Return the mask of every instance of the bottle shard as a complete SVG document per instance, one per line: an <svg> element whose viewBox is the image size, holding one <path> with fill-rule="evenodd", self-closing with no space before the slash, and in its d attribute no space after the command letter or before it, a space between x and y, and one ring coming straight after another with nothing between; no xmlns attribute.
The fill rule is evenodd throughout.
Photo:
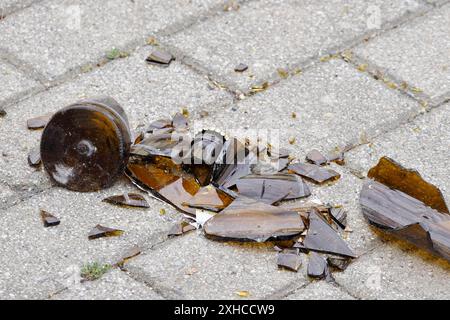
<svg viewBox="0 0 450 320"><path fill-rule="evenodd" d="M191 231L193 231L197 229L186 221L182 221L182 222L175 224L168 233L168 237L173 237L180 236Z"/></svg>
<svg viewBox="0 0 450 320"><path fill-rule="evenodd" d="M272 174L270 175L248 175L239 179L236 183L237 191L239 195L257 200L269 204L274 204L282 200L290 200L308 197L311 195L310 189L304 181L299 176L288 174Z"/></svg>
<svg viewBox="0 0 450 320"><path fill-rule="evenodd" d="M167 66L175 59L172 54L169 53L164 51L158 50L154 50L146 60L149 64L165 67L169 67Z"/></svg>
<svg viewBox="0 0 450 320"><path fill-rule="evenodd" d="M270 239L279 240L285 240L299 235L304 229L304 225L300 215L293 211L288 211L284 209L266 204L249 198L239 197L220 213L211 218L204 226L205 234L210 238L222 240L253 241L260 242L264 242Z"/></svg>
<svg viewBox="0 0 450 320"><path fill-rule="evenodd" d="M241 73L246 71L247 69L248 71L248 66L245 64L241 63L237 65L234 70L235 72L239 72Z"/></svg>
<svg viewBox="0 0 450 320"><path fill-rule="evenodd" d="M58 218L51 214L43 210L41 210L40 215L41 215L41 219L43 223L45 228L54 227L59 225L60 224L60 220Z"/></svg>
<svg viewBox="0 0 450 320"><path fill-rule="evenodd" d="M27 120L27 128L31 130L37 130L42 129L46 126L50 119L52 115L43 115L45 116L41 116L37 117Z"/></svg>
<svg viewBox="0 0 450 320"><path fill-rule="evenodd" d="M324 168L313 164L308 164L297 163L289 165L288 170L293 173L297 174L317 184L325 184L323 183L334 181L340 179L340 174L333 170Z"/></svg>
<svg viewBox="0 0 450 320"><path fill-rule="evenodd" d="M429 251L450 261L450 215L438 211L426 205L421 201L401 191L393 189L377 181L369 180L363 187L360 198L360 202L363 214L371 224L401 239L408 241L421 248Z"/></svg>
<svg viewBox="0 0 450 320"><path fill-rule="evenodd" d="M210 185L201 189L187 202L182 204L191 208L199 209L216 212L219 212L229 206L235 199L229 194L217 188Z"/></svg>
<svg viewBox="0 0 450 320"><path fill-rule="evenodd" d="M41 160L40 149L38 148L34 148L28 155L28 164L32 167L38 168L41 164Z"/></svg>
<svg viewBox="0 0 450 320"><path fill-rule="evenodd" d="M432 208L440 212L450 214L449 210L446 204L443 196L440 190L435 186L425 181L417 171L404 168L393 160L387 157L383 157L376 166L369 171L368 177L392 189L398 190L422 202L427 206Z"/></svg>
<svg viewBox="0 0 450 320"><path fill-rule="evenodd" d="M112 196L105 199L103 201L114 205L130 207L145 208L149 208L150 206L147 201L142 195L133 193L126 193L122 195L120 195Z"/></svg>
<svg viewBox="0 0 450 320"><path fill-rule="evenodd" d="M88 235L88 239L91 240L107 237L117 237L121 236L124 232L124 231L116 229L106 227L99 225L97 225L90 231Z"/></svg>
<svg viewBox="0 0 450 320"><path fill-rule="evenodd" d="M304 249L311 251L329 254L333 254L345 257L356 258L355 254L348 246L345 242L327 222L321 217L319 212L314 209L309 213L309 225L308 232L303 242Z"/></svg>
<svg viewBox="0 0 450 320"><path fill-rule="evenodd" d="M298 272L302 264L302 260L300 255L296 253L283 251L278 254L277 263L278 267L281 268L289 270L294 272Z"/></svg>
<svg viewBox="0 0 450 320"><path fill-rule="evenodd" d="M309 260L307 269L307 273L309 277L316 279L321 279L319 280L326 279L328 283L329 282L335 281L334 280L329 269L326 259L321 255L314 252L312 252L309 257Z"/></svg>
<svg viewBox="0 0 450 320"><path fill-rule="evenodd" d="M328 163L328 159L317 150L315 149L309 152L306 157L306 161L316 165L321 166L325 165Z"/></svg>

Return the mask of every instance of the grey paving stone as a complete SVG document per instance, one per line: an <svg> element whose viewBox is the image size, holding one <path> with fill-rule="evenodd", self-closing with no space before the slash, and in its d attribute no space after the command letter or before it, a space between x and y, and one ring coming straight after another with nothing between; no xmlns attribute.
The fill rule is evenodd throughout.
<svg viewBox="0 0 450 320"><path fill-rule="evenodd" d="M391 1L379 0L369 2L357 0L343 1L339 0L327 1L306 0L302 1L263 0L250 2L241 6L240 10L225 13L178 33L166 40L169 44L178 48L186 55L188 59L202 68L206 68L233 87L246 92L252 85L276 76L278 68L291 68L311 58L327 54L330 49L340 46L353 39L381 26L386 22L400 17L410 10L419 10L422 6L416 1ZM249 71L242 73L234 73L234 68L241 63L249 65Z"/></svg>
<svg viewBox="0 0 450 320"><path fill-rule="evenodd" d="M113 264L120 260L121 255L133 246L161 241L172 224L167 218L159 215L160 203L149 198L151 208L147 210L116 207L101 201L106 197L124 192L136 192L136 188L129 183L124 182L111 189L95 193L78 193L57 189L42 193L9 209L0 211L0 227L2 231L1 238L2 272L0 276L0 297L7 299L40 299L48 297L62 289L77 284L80 269L84 264L95 262ZM90 230L98 224L126 231L121 237L115 238L100 239L89 241L87 237ZM61 225L51 228L44 228L39 215L39 209L46 210L61 219Z"/></svg>
<svg viewBox="0 0 450 320"><path fill-rule="evenodd" d="M314 282L290 295L285 299L290 300L343 300L354 300L354 298L337 286L332 284L329 284L324 281L317 281L319 282Z"/></svg>
<svg viewBox="0 0 450 320"><path fill-rule="evenodd" d="M2 34L2 47L23 60L34 65L36 69L49 78L54 78L87 63L95 63L109 51L116 47L121 49L134 42L143 42L144 38L163 29L197 17L223 2L219 0L208 0L180 1L174 0L161 2L156 0L149 1L141 0L130 1L114 0L103 2L92 0L83 0L76 3L68 0L60 1L47 0L4 20L0 25L0 34Z"/></svg>
<svg viewBox="0 0 450 320"><path fill-rule="evenodd" d="M271 133L279 133L281 146L288 146L289 137L296 137L296 143L292 147L294 155L303 158L311 148L317 148L323 151L327 151L350 144L358 144L406 121L412 116L422 111L422 107L416 102L395 90L390 90L384 85L365 74L358 71L352 66L340 60L333 60L325 63L321 63L299 75L270 88L266 91L224 109L211 106L203 108L210 114L207 118L197 120L199 127L214 127L222 131L232 132L232 129L241 129L241 135L249 135L255 130L271 130ZM296 119L292 118L292 112L296 112ZM276 137L271 143L278 143Z"/></svg>
<svg viewBox="0 0 450 320"><path fill-rule="evenodd" d="M147 47L141 49L129 58L115 61L91 73L82 75L73 81L36 95L22 102L7 109L8 116L0 119L0 136L9 138L0 147L0 152L6 153L7 157L0 157L0 180L10 186L27 186L32 185L41 188L49 188L49 182L46 176L41 172L29 167L27 161L27 155L30 150L39 144L41 131L29 131L26 127L26 120L34 117L53 112L82 98L98 95L109 95L115 98L125 109L129 118L131 127L135 131L141 125L147 125L153 120L172 115L185 107L191 111L205 104L217 105L231 101L231 96L223 91L210 89L206 80L179 63L174 61L168 69L147 65L144 61L152 49Z"/></svg>
<svg viewBox="0 0 450 320"><path fill-rule="evenodd" d="M449 31L450 19L450 5L445 5L414 21L374 39L368 43L356 48L355 53L401 80L406 81L411 87L415 87L421 90L430 97L433 102L439 102L450 98L450 35Z"/></svg>
<svg viewBox="0 0 450 320"><path fill-rule="evenodd" d="M114 270L104 275L100 280L92 282L87 282L70 288L55 296L51 299L60 300L161 300L160 296L150 288L144 284L138 282L129 277L125 273L118 270Z"/></svg>
<svg viewBox="0 0 450 320"><path fill-rule="evenodd" d="M40 86L37 82L29 78L18 70L13 66L1 60L0 57L0 83L2 84L0 88L0 105L7 100L14 97L35 87Z"/></svg>
<svg viewBox="0 0 450 320"><path fill-rule="evenodd" d="M130 262L127 267L132 274L158 287L167 294L167 298L206 299L242 299L237 295L237 291L249 291L251 300L269 296L275 292L293 284L300 286L308 281L302 272L294 273L277 269L276 260L277 254L271 247L265 246L224 243L211 241L194 232L168 242L138 257Z"/></svg>
<svg viewBox="0 0 450 320"><path fill-rule="evenodd" d="M405 167L416 169L428 181L438 186L441 190L448 203L450 203L450 182L447 165L449 157L448 152L450 145L450 129L447 127L450 122L450 105L448 104L434 110L427 114L418 118L413 122L403 126L375 140L369 145L361 146L350 152L347 156L347 161L349 166L366 174L369 169L375 165L381 157L388 156L400 163Z"/></svg>
<svg viewBox="0 0 450 320"><path fill-rule="evenodd" d="M392 240L392 241L369 254L362 257L349 267L344 273L336 274L335 277L338 283L346 288L352 295L364 299L450 299L449 283L448 278L450 274L450 264L444 261L431 256L426 253Z"/></svg>

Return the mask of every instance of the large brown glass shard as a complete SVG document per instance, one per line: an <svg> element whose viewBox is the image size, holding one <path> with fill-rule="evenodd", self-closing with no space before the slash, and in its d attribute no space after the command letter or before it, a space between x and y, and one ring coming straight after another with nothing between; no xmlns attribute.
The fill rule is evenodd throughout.
<svg viewBox="0 0 450 320"><path fill-rule="evenodd" d="M360 202L363 214L368 219L370 223L400 238L408 241L419 247L441 256L450 261L450 215L438 211L427 206L421 201L399 190L394 190L383 184L372 180L366 183L363 187L360 198Z"/></svg>
<svg viewBox="0 0 450 320"><path fill-rule="evenodd" d="M346 257L356 258L357 257L335 230L322 218L317 210L312 210L309 215L309 227L308 232L303 242L305 249L312 251L330 254L333 254Z"/></svg>
<svg viewBox="0 0 450 320"><path fill-rule="evenodd" d="M159 50L156 50L146 59L147 63L154 65L165 67L167 67L174 59L173 55L167 52Z"/></svg>
<svg viewBox="0 0 450 320"><path fill-rule="evenodd" d="M130 207L147 208L149 208L150 207L147 201L142 195L133 193L126 193L122 195L120 195L112 196L105 199L102 201L115 205Z"/></svg>
<svg viewBox="0 0 450 320"><path fill-rule="evenodd" d="M88 237L89 240L92 240L100 238L109 237L117 237L121 236L124 232L124 231L116 229L106 227L99 225L95 227L89 232Z"/></svg>
<svg viewBox="0 0 450 320"><path fill-rule="evenodd" d="M317 150L314 149L309 152L306 157L306 161L319 166L322 166L328 163L328 159Z"/></svg>
<svg viewBox="0 0 450 320"><path fill-rule="evenodd" d="M212 186L208 186L201 189L187 202L182 204L184 205L193 208L206 210L215 212L219 212L228 206L234 201L233 197L223 191Z"/></svg>
<svg viewBox="0 0 450 320"><path fill-rule="evenodd" d="M54 115L46 126L42 135L41 144L41 155L44 168L55 183L63 187L74 191L85 192L97 191L111 186L122 176L128 161L131 143L131 135L126 114L122 108L114 99L106 97L100 97L81 101L60 110Z"/></svg>
<svg viewBox="0 0 450 320"><path fill-rule="evenodd" d="M52 115L51 114L47 115L41 116L27 120L27 128L31 130L35 130L42 129L46 126L50 119Z"/></svg>
<svg viewBox="0 0 450 320"><path fill-rule="evenodd" d="M28 164L32 167L39 167L41 164L40 148L34 148L28 155Z"/></svg>
<svg viewBox="0 0 450 320"><path fill-rule="evenodd" d="M320 184L327 182L338 180L340 178L340 174L333 170L324 168L316 165L310 164L295 163L288 166L288 170L305 178L315 183Z"/></svg>
<svg viewBox="0 0 450 320"><path fill-rule="evenodd" d="M193 231L197 229L186 221L182 221L182 222L175 224L171 229L168 234L168 237L173 237L180 236L191 231Z"/></svg>
<svg viewBox="0 0 450 320"><path fill-rule="evenodd" d="M56 217L49 213L45 211L41 210L40 214L41 216L42 221L44 225L44 227L49 228L47 227L52 227L56 226L60 224L60 220Z"/></svg>
<svg viewBox="0 0 450 320"><path fill-rule="evenodd" d="M392 189L395 189L401 191L422 202L426 205L440 212L449 214L450 213L443 196L440 190L435 186L425 181L417 171L404 168L393 160L387 157L382 157L377 165L368 172L368 177L381 183Z"/></svg>
<svg viewBox="0 0 450 320"><path fill-rule="evenodd" d="M269 204L273 204L283 200L289 200L307 197L311 195L310 189L304 181L300 177L289 174L274 174L272 175L249 175L240 179L236 182L236 186L240 195L260 201Z"/></svg>
<svg viewBox="0 0 450 320"><path fill-rule="evenodd" d="M302 264L302 260L299 254L290 252L283 252L278 254L278 256L277 263L278 267L290 270L296 272L299 270Z"/></svg>
<svg viewBox="0 0 450 320"><path fill-rule="evenodd" d="M172 205L180 210L192 215L195 215L195 210L182 204L189 202L192 198L200 189L200 185L193 178L189 179L181 178L176 181L159 190L159 194L165 199Z"/></svg>
<svg viewBox="0 0 450 320"><path fill-rule="evenodd" d="M282 240L291 238L300 234L304 229L304 225L300 215L292 211L262 203L252 199L240 197L220 213L216 215L204 225L204 230L206 235L214 239L263 242L272 239Z"/></svg>
<svg viewBox="0 0 450 320"><path fill-rule="evenodd" d="M327 262L324 257L323 257L319 254L313 252L313 253L310 254L309 261L307 269L307 273L309 277L317 279L325 279L329 282L333 281L333 279L329 269L328 266Z"/></svg>

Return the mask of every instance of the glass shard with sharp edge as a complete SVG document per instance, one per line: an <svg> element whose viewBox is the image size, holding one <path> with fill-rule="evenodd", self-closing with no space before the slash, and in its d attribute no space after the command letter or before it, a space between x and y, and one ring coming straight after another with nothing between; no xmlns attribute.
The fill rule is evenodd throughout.
<svg viewBox="0 0 450 320"><path fill-rule="evenodd" d="M289 165L288 170L305 178L315 183L320 184L327 182L338 180L340 178L340 174L333 170L324 168L313 164L308 164L297 163Z"/></svg>
<svg viewBox="0 0 450 320"><path fill-rule="evenodd" d="M306 157L306 161L316 165L322 166L328 163L328 159L317 150L315 149L309 152Z"/></svg>
<svg viewBox="0 0 450 320"><path fill-rule="evenodd" d="M234 200L232 196L219 189L215 188L214 186L210 185L201 189L188 201L182 204L191 208L201 209L215 212L219 212L230 205Z"/></svg>
<svg viewBox="0 0 450 320"><path fill-rule="evenodd" d="M347 258L331 256L327 258L328 265L341 271L345 271L348 267L351 261L351 259Z"/></svg>
<svg viewBox="0 0 450 320"><path fill-rule="evenodd" d="M369 180L363 187L360 198L360 204L364 215L369 221L373 225L401 239L408 241L421 248L429 251L450 261L450 215L431 208L421 201L399 190L392 189L385 185L377 181Z"/></svg>
<svg viewBox="0 0 450 320"><path fill-rule="evenodd" d="M280 268L284 268L295 272L298 272L302 264L302 260L299 254L295 253L287 252L278 253L277 264Z"/></svg>
<svg viewBox="0 0 450 320"><path fill-rule="evenodd" d="M404 168L393 160L387 157L383 157L376 166L369 171L368 177L383 184L392 189L398 190L422 202L426 205L440 212L449 214L450 213L443 196L440 190L435 186L425 181L417 171Z"/></svg>
<svg viewBox="0 0 450 320"><path fill-rule="evenodd" d="M41 116L27 120L27 128L31 130L35 130L42 129L46 126L52 116L51 114L49 115L47 115Z"/></svg>
<svg viewBox="0 0 450 320"><path fill-rule="evenodd" d="M41 142L41 155L44 168L55 183L70 190L82 192L97 191L112 186L123 173L128 161L131 143L131 134L125 112L114 99L107 97L100 97L81 101L62 109L53 115L43 132Z"/></svg>
<svg viewBox="0 0 450 320"><path fill-rule="evenodd" d="M146 60L149 64L167 67L174 59L173 55L167 52L159 50L156 50L152 52L152 53Z"/></svg>
<svg viewBox="0 0 450 320"><path fill-rule="evenodd" d="M322 218L317 210L313 209L309 215L309 227L308 232L303 242L305 249L312 251L337 255L347 257L355 258L357 257L335 230Z"/></svg>
<svg viewBox="0 0 450 320"><path fill-rule="evenodd" d="M247 70L248 70L248 66L245 64L241 63L237 65L234 70L236 71L234 72L243 72Z"/></svg>
<svg viewBox="0 0 450 320"><path fill-rule="evenodd" d="M330 208L330 214L333 220L343 229L345 229L347 225L347 213L345 209L341 207L334 207Z"/></svg>
<svg viewBox="0 0 450 320"><path fill-rule="evenodd" d="M188 126L188 120L183 114L179 113L176 113L172 120L172 126L176 129L186 129Z"/></svg>
<svg viewBox="0 0 450 320"><path fill-rule="evenodd" d="M274 174L270 175L249 175L237 180L236 185L239 195L254 199L265 203L272 204L276 203L282 200L290 200L302 198L310 196L311 194L310 190L306 183L298 176L289 174Z"/></svg>
<svg viewBox="0 0 450 320"><path fill-rule="evenodd" d="M40 148L34 148L28 155L28 164L33 167L39 167L41 164Z"/></svg>
<svg viewBox="0 0 450 320"><path fill-rule="evenodd" d="M144 208L148 208L150 207L147 201L142 195L133 193L126 193L122 195L120 195L112 196L105 199L102 201L112 204L122 206L135 207Z"/></svg>
<svg viewBox="0 0 450 320"><path fill-rule="evenodd" d="M109 237L117 237L121 236L124 232L124 231L116 229L106 227L99 225L95 227L89 232L88 237L89 240L92 240L100 238Z"/></svg>
<svg viewBox="0 0 450 320"><path fill-rule="evenodd" d="M309 260L307 269L307 273L309 277L317 279L325 279L329 282L333 280L326 260L323 256L314 252L312 252L309 257Z"/></svg>
<svg viewBox="0 0 450 320"><path fill-rule="evenodd" d="M170 237L180 236L191 231L193 231L197 229L186 221L182 221L182 222L175 224L171 229L168 234L169 238Z"/></svg>
<svg viewBox="0 0 450 320"><path fill-rule="evenodd" d="M250 241L264 242L270 239L281 240L289 239L298 235L304 230L304 225L302 219L298 213L273 206L247 198L242 197L238 198L220 213L216 215L204 225L205 234L209 237L214 239L225 240Z"/></svg>
<svg viewBox="0 0 450 320"><path fill-rule="evenodd" d="M133 247L129 249L124 253L119 261L118 263L117 261L117 266L122 267L128 261L140 255L142 252L141 248L137 246L133 246Z"/></svg>
<svg viewBox="0 0 450 320"><path fill-rule="evenodd" d="M56 226L60 224L60 220L56 217L49 213L43 210L42 209L40 213L42 221L44 225L44 227L49 228L47 227L52 227Z"/></svg>

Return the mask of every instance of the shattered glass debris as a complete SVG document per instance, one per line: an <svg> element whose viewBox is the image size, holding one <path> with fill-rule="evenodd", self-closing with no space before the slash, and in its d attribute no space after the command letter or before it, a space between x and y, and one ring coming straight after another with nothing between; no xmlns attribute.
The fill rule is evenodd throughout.
<svg viewBox="0 0 450 320"><path fill-rule="evenodd" d="M45 116L41 116L27 120L27 128L31 130L35 130L42 129L46 126L50 119L52 115L43 115Z"/></svg>
<svg viewBox="0 0 450 320"><path fill-rule="evenodd" d="M41 161L40 148L34 148L28 155L28 164L32 167L38 167L41 165Z"/></svg>
<svg viewBox="0 0 450 320"><path fill-rule="evenodd" d="M45 128L41 140L41 155L43 164L48 174L56 184L71 190L84 192L95 191L109 187L122 175L128 160L131 143L131 136L126 115L124 111L114 99L106 97L101 97L78 102L59 111L53 116Z"/></svg>
<svg viewBox="0 0 450 320"><path fill-rule="evenodd" d="M191 231L193 231L197 229L186 221L182 221L182 222L175 224L171 229L168 234L168 237L171 237L180 236Z"/></svg>
<svg viewBox="0 0 450 320"><path fill-rule="evenodd" d="M303 231L305 227L299 214L293 211L289 211L282 208L269 205L249 198L239 197L220 213L216 215L205 224L204 231L208 237L225 240L232 240L265 242L271 239L275 239L279 240L288 239L298 235Z"/></svg>
<svg viewBox="0 0 450 320"><path fill-rule="evenodd" d="M299 270L302 264L302 259L300 255L298 253L294 252L285 251L278 254L278 258L277 263L280 268L282 268L290 270L296 272Z"/></svg>
<svg viewBox="0 0 450 320"><path fill-rule="evenodd" d="M306 157L306 161L319 166L322 166L328 163L328 159L317 150L315 149L309 152Z"/></svg>
<svg viewBox="0 0 450 320"><path fill-rule="evenodd" d="M236 71L234 72L246 72L244 71L248 70L248 66L245 64L241 63L237 65L234 70Z"/></svg>
<svg viewBox="0 0 450 320"><path fill-rule="evenodd" d="M114 205L143 208L148 208L150 207L147 201L142 195L133 193L126 193L122 195L120 195L112 196L105 199L103 201Z"/></svg>
<svg viewBox="0 0 450 320"><path fill-rule="evenodd" d="M142 252L141 248L138 246L133 246L133 247L129 249L125 252L117 263L116 265L122 268L126 262L140 255Z"/></svg>
<svg viewBox="0 0 450 320"><path fill-rule="evenodd" d="M219 212L228 206L234 199L231 195L215 187L211 186L208 186L201 189L188 201L182 204L191 208L207 210L208 211Z"/></svg>
<svg viewBox="0 0 450 320"><path fill-rule="evenodd" d="M51 214L43 210L40 211L41 218L45 228L57 226L60 224L60 220L58 218Z"/></svg>
<svg viewBox="0 0 450 320"><path fill-rule="evenodd" d="M435 186L427 182L415 171L404 168L389 158L384 157L380 160L379 164L370 170L369 175L370 180L364 184L360 197L360 202L363 214L371 224L397 237L408 241L421 248L425 249L450 261L450 217L447 206L440 190Z"/></svg>
<svg viewBox="0 0 450 320"><path fill-rule="evenodd" d="M340 174L333 170L321 167L313 164L308 164L296 163L289 165L288 170L293 173L297 174L315 183L319 184L323 184L327 182L337 181L340 177Z"/></svg>
<svg viewBox="0 0 450 320"><path fill-rule="evenodd" d="M312 252L309 256L309 260L307 269L307 273L309 277L317 279L326 279L327 282L332 282L333 280L332 276L327 263L326 259L321 255L314 252Z"/></svg>
<svg viewBox="0 0 450 320"><path fill-rule="evenodd" d="M91 240L107 237L117 237L121 236L124 232L124 231L116 229L106 227L99 225L97 225L90 231L88 235L88 239Z"/></svg>
<svg viewBox="0 0 450 320"><path fill-rule="evenodd" d="M163 67L168 67L171 62L175 59L173 55L167 52L160 50L154 50L146 60L149 64L155 65Z"/></svg>

